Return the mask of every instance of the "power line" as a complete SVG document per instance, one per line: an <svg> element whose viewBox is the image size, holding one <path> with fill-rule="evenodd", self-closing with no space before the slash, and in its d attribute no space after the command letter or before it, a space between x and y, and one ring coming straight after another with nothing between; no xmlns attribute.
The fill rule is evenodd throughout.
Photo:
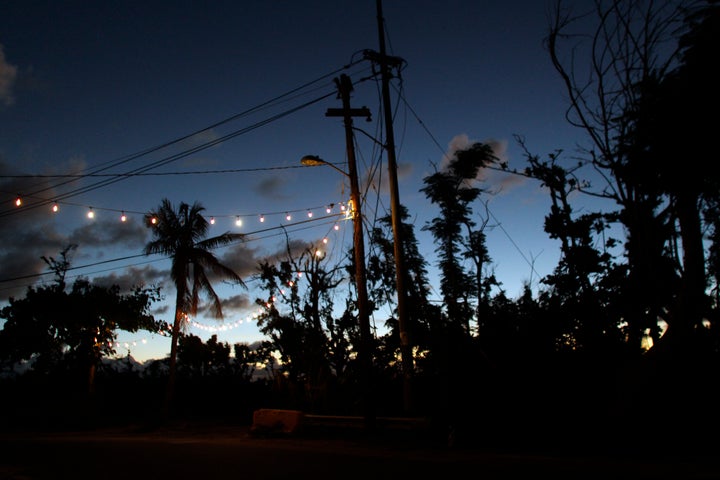
<svg viewBox="0 0 720 480"><path fill-rule="evenodd" d="M186 175L222 174L229 173L242 173L291 169L300 168L308 168L303 165L289 165L291 166L264 167L237 169L209 170L174 172L156 172L134 173L91 174L29 174L7 175L0 175L0 178L74 178L97 177L161 176ZM15 193L9 192L5 191L5 193Z"/></svg>
<svg viewBox="0 0 720 480"><path fill-rule="evenodd" d="M148 171L178 160L231 139L277 120L321 101L336 94L334 90L333 91L248 126L234 131L217 139L202 144L173 155L165 157L157 161L122 174L114 174L108 179L55 196L53 200L46 200L29 204L25 209L40 207L55 201L86 193L138 175L144 174ZM281 100L329 77L333 76L338 72L350 68L364 60L356 60L339 69L315 79L257 106L181 137L140 151L123 157L115 161L106 162L87 170L89 173L71 177L67 180L29 193L22 193L26 197L31 198L35 195L76 181L85 177L96 176L100 173L188 139L192 137L277 103ZM18 209L11 209L0 212L0 217L19 213ZM301 95L297 95L290 98L296 98Z"/></svg>
<svg viewBox="0 0 720 480"><path fill-rule="evenodd" d="M293 108L244 128L235 131L213 140L176 154L163 158L148 165L134 169L122 176L100 181L85 187L78 188L59 195L52 200L44 200L26 205L24 209L11 209L0 212L0 217L17 214L17 213L49 204L53 201L57 201L69 198L107 186L132 177L139 173L143 173L148 171L178 160L226 141L230 139L258 128L325 99L336 94L333 92L318 97L299 106ZM27 196L32 199L32 194Z"/></svg>

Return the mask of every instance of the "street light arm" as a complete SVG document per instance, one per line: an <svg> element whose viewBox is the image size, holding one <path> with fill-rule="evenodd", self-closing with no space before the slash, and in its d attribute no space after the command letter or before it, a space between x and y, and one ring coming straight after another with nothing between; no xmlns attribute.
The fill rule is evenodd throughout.
<svg viewBox="0 0 720 480"><path fill-rule="evenodd" d="M357 127L352 126L352 130L358 131L363 134L370 139L375 143L384 149L386 149L387 146L362 129Z"/></svg>

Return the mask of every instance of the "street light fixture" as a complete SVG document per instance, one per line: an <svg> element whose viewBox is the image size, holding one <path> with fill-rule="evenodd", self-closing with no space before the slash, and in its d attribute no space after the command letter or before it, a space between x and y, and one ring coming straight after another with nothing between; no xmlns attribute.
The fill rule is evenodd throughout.
<svg viewBox="0 0 720 480"><path fill-rule="evenodd" d="M346 172L339 168L333 164L322 159L318 156L314 155L306 155L301 158L301 164L305 166L328 166L334 169L343 175L349 177L350 175Z"/></svg>

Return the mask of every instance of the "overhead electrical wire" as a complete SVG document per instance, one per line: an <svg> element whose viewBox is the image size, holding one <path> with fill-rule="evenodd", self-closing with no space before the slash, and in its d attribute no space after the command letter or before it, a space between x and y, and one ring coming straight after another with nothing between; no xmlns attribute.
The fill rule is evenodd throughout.
<svg viewBox="0 0 720 480"><path fill-rule="evenodd" d="M323 100L335 94L334 89L333 91L243 128L237 130L218 138L129 171L96 183L54 196L53 199L45 199L24 205L24 210L49 204L55 201L86 193L112 184L131 177L146 173L151 170L186 157L268 124ZM71 183L88 176L94 176L100 173L188 139L196 135L207 131L267 107L313 84L321 81L341 71L349 68L361 62L357 60L345 66L274 98L257 106L181 137L121 158L117 161L107 162L87 170L89 172L76 177L72 176L69 180L26 193L21 194L26 198L33 198L38 194ZM13 209L0 211L0 217L16 214L23 210Z"/></svg>
<svg viewBox="0 0 720 480"><path fill-rule="evenodd" d="M73 190L54 196L52 200L45 199L24 205L23 209L16 209L14 208L0 212L0 217L17 214L17 213L49 204L54 201L58 201L92 191L118 182L134 176L139 173L144 173L150 170L176 161L226 141L237 136L248 132L265 125L334 95L334 92L316 98L299 106L293 108L244 128L237 130L218 138L179 153L168 156L144 166L132 170L119 177L115 177L97 182L90 185ZM36 198L33 193L28 195L22 195L26 198Z"/></svg>

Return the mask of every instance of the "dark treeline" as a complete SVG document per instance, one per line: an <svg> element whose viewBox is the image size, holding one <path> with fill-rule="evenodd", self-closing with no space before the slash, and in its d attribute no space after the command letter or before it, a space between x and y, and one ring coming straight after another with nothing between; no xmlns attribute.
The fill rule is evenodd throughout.
<svg viewBox="0 0 720 480"><path fill-rule="evenodd" d="M412 347L410 391L406 390L398 320L393 236L390 217L380 219L371 230L367 270L369 306L374 318L370 373L357 360L360 337L352 251L343 264L331 265L310 246L299 247L288 239L286 259L260 264L258 274L265 296L256 302L265 309L257 324L267 339L256 348L202 340L174 329L178 336L175 416L209 416L246 423L255 408L287 408L318 414L425 417L439 437L452 433L462 441L486 445L519 444L637 448L701 448L717 444L720 366L719 280L720 186L714 145L716 121L702 112L715 113L720 105L716 67L720 52L720 10L715 2L596 1L597 10L583 18L557 4L546 43L549 55L567 89L568 120L586 134L587 144L573 157L559 151L536 156L519 135L516 140L526 153L526 168L512 171L482 142L455 153L446 164L424 179L422 191L437 214L427 225L415 226L406 208L401 212L409 343ZM127 296L78 281L69 290L64 283L65 255L61 261L48 260L58 274L57 286L28 290L28 296L1 310L6 323L0 334L0 351L5 368L35 358L27 373L4 379L5 417L15 410L44 419L63 406L85 416L152 419L162 404L171 360L159 360L141 371L110 369L100 358L113 353L112 340L115 329L159 331L162 326L146 314L156 292L140 289ZM551 207L545 218L545 232L560 243L560 261L535 292L527 284L520 298L509 298L495 278L484 235L491 224L484 199L491 194L477 178L488 167L539 181L550 196ZM432 234L436 249L437 285L428 279L429 260L419 253L417 227ZM575 212L572 201L585 194L606 200L609 209ZM592 49L583 50L572 32L579 20L587 30L588 18L596 19L597 30L581 32L592 41ZM97 308L85 300L101 292L107 297ZM442 302L431 302L431 291L439 292Z"/></svg>

